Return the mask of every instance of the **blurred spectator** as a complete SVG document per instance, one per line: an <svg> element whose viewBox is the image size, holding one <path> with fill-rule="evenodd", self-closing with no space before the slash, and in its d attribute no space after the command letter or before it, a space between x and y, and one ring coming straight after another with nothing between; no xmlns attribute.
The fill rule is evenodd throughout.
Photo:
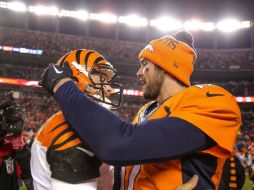
<svg viewBox="0 0 254 190"><path fill-rule="evenodd" d="M239 133L235 147L235 151L236 155L240 160L243 165L247 170L250 176L250 178L253 182L254 180L254 113L252 109L251 108L248 110L242 110L242 118L243 124L240 132Z"/></svg>
<svg viewBox="0 0 254 190"><path fill-rule="evenodd" d="M11 135L10 137L7 133L7 135L0 139L0 181L1 181L0 185L0 189L13 190L18 190L22 187L26 187L26 189L31 190L33 189L32 183L32 179L30 171L30 149L26 147L26 146L22 138L22 134L15 136Z"/></svg>
<svg viewBox="0 0 254 190"><path fill-rule="evenodd" d="M32 183L32 179L30 171L30 149L26 145L24 141L22 132L23 128L23 121L19 114L21 111L20 107L15 99L17 98L17 93L8 93L8 96L3 96L0 101L0 148L0 189L13 190L18 190L22 188L25 188L29 190L33 190Z"/></svg>

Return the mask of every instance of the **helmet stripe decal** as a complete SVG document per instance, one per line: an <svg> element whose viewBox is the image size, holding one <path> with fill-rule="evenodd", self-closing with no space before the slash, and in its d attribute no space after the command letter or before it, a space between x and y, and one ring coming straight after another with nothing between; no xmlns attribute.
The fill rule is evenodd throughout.
<svg viewBox="0 0 254 190"><path fill-rule="evenodd" d="M95 64L101 61L102 60L104 60L104 58L100 56L101 57L96 58L96 60L94 61L94 65Z"/></svg>
<svg viewBox="0 0 254 190"><path fill-rule="evenodd" d="M80 58L81 52L84 50L79 49L81 50L77 50L76 53L76 62L79 63L81 62Z"/></svg>
<svg viewBox="0 0 254 190"><path fill-rule="evenodd" d="M94 53L96 52L91 51L86 54L84 64L85 62L85 67L87 70L87 65L89 57L89 56Z"/></svg>
<svg viewBox="0 0 254 190"><path fill-rule="evenodd" d="M60 66L63 67L63 62L64 64L66 57L71 53L67 53L61 61Z"/></svg>

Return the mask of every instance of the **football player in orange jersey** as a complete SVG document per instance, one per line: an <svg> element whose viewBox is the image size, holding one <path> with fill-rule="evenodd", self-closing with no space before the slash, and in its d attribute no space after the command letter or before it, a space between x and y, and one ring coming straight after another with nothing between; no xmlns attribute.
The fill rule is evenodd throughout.
<svg viewBox="0 0 254 190"><path fill-rule="evenodd" d="M89 144L96 155L102 160L112 165L119 166L115 180L115 189L153 190L151 189L172 190L189 180L194 174L198 175L199 179L196 189L218 189L225 160L232 154L234 142L241 123L241 117L240 110L233 95L221 87L209 84L204 84L191 86L190 79L196 58L196 54L193 44L193 40L190 33L182 31L178 33L153 40L139 54L141 66L137 74L143 85L143 96L151 101L142 107L134 119L133 123L128 123L109 111L91 101L86 95L82 94L71 79L75 75L69 68L56 67L62 73L56 73L52 64L44 72L40 85L53 94L74 130L78 133L81 139L85 139Z"/></svg>
<svg viewBox="0 0 254 190"><path fill-rule="evenodd" d="M59 111L48 119L39 130L35 137L32 147L31 170L33 178L35 190L61 190L65 188L67 189L76 190L112 189L113 183L113 166L112 168L98 160L87 144L79 139L70 128L68 123L65 119L62 112ZM80 90L91 96L89 97L104 107L109 108L118 108L120 104L122 93L122 86L119 84L109 82L115 77L116 72L115 68L98 53L91 50L85 50L75 50L68 53L60 59L57 64L63 66L67 65L72 68L73 72L78 72L79 74L75 78L77 84ZM113 102L106 97L108 97L118 93L118 102ZM110 85L115 87L117 86L119 90L118 92L114 92Z"/></svg>

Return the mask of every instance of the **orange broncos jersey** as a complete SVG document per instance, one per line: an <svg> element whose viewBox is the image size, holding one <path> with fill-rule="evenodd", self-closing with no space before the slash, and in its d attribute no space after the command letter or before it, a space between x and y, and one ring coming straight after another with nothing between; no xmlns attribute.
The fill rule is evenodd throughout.
<svg viewBox="0 0 254 190"><path fill-rule="evenodd" d="M205 189L218 189L224 163L226 159L232 154L234 142L241 123L241 116L239 108L233 96L221 87L212 85L197 85L189 87L173 96L168 99L147 115L143 115L151 103L149 103L142 107L134 119L133 123L138 123L143 121L166 117L176 117L184 120L192 124L212 139L216 144L216 145L208 149L195 153L191 155L173 160L163 162L153 163L122 167L121 174L122 178L121 189L150 190L160 189L161 190L173 190L178 186L186 182L196 173L199 177L197 189L204 189L199 187L206 187ZM167 146L171 146L169 143Z"/></svg>

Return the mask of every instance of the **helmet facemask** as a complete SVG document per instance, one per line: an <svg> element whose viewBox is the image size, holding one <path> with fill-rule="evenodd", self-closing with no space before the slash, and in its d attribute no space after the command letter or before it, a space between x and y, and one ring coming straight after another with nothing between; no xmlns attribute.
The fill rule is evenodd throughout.
<svg viewBox="0 0 254 190"><path fill-rule="evenodd" d="M99 103L103 106L109 108L113 110L118 109L122 101L123 86L121 84L117 83L112 83L111 81L115 78L116 72L115 68L108 62L107 62L103 64L98 63L94 64L89 73L88 74L89 79L93 82L87 86L90 86L87 88L92 88L94 89L96 93L90 94L92 93L88 93L88 94L91 98Z"/></svg>

